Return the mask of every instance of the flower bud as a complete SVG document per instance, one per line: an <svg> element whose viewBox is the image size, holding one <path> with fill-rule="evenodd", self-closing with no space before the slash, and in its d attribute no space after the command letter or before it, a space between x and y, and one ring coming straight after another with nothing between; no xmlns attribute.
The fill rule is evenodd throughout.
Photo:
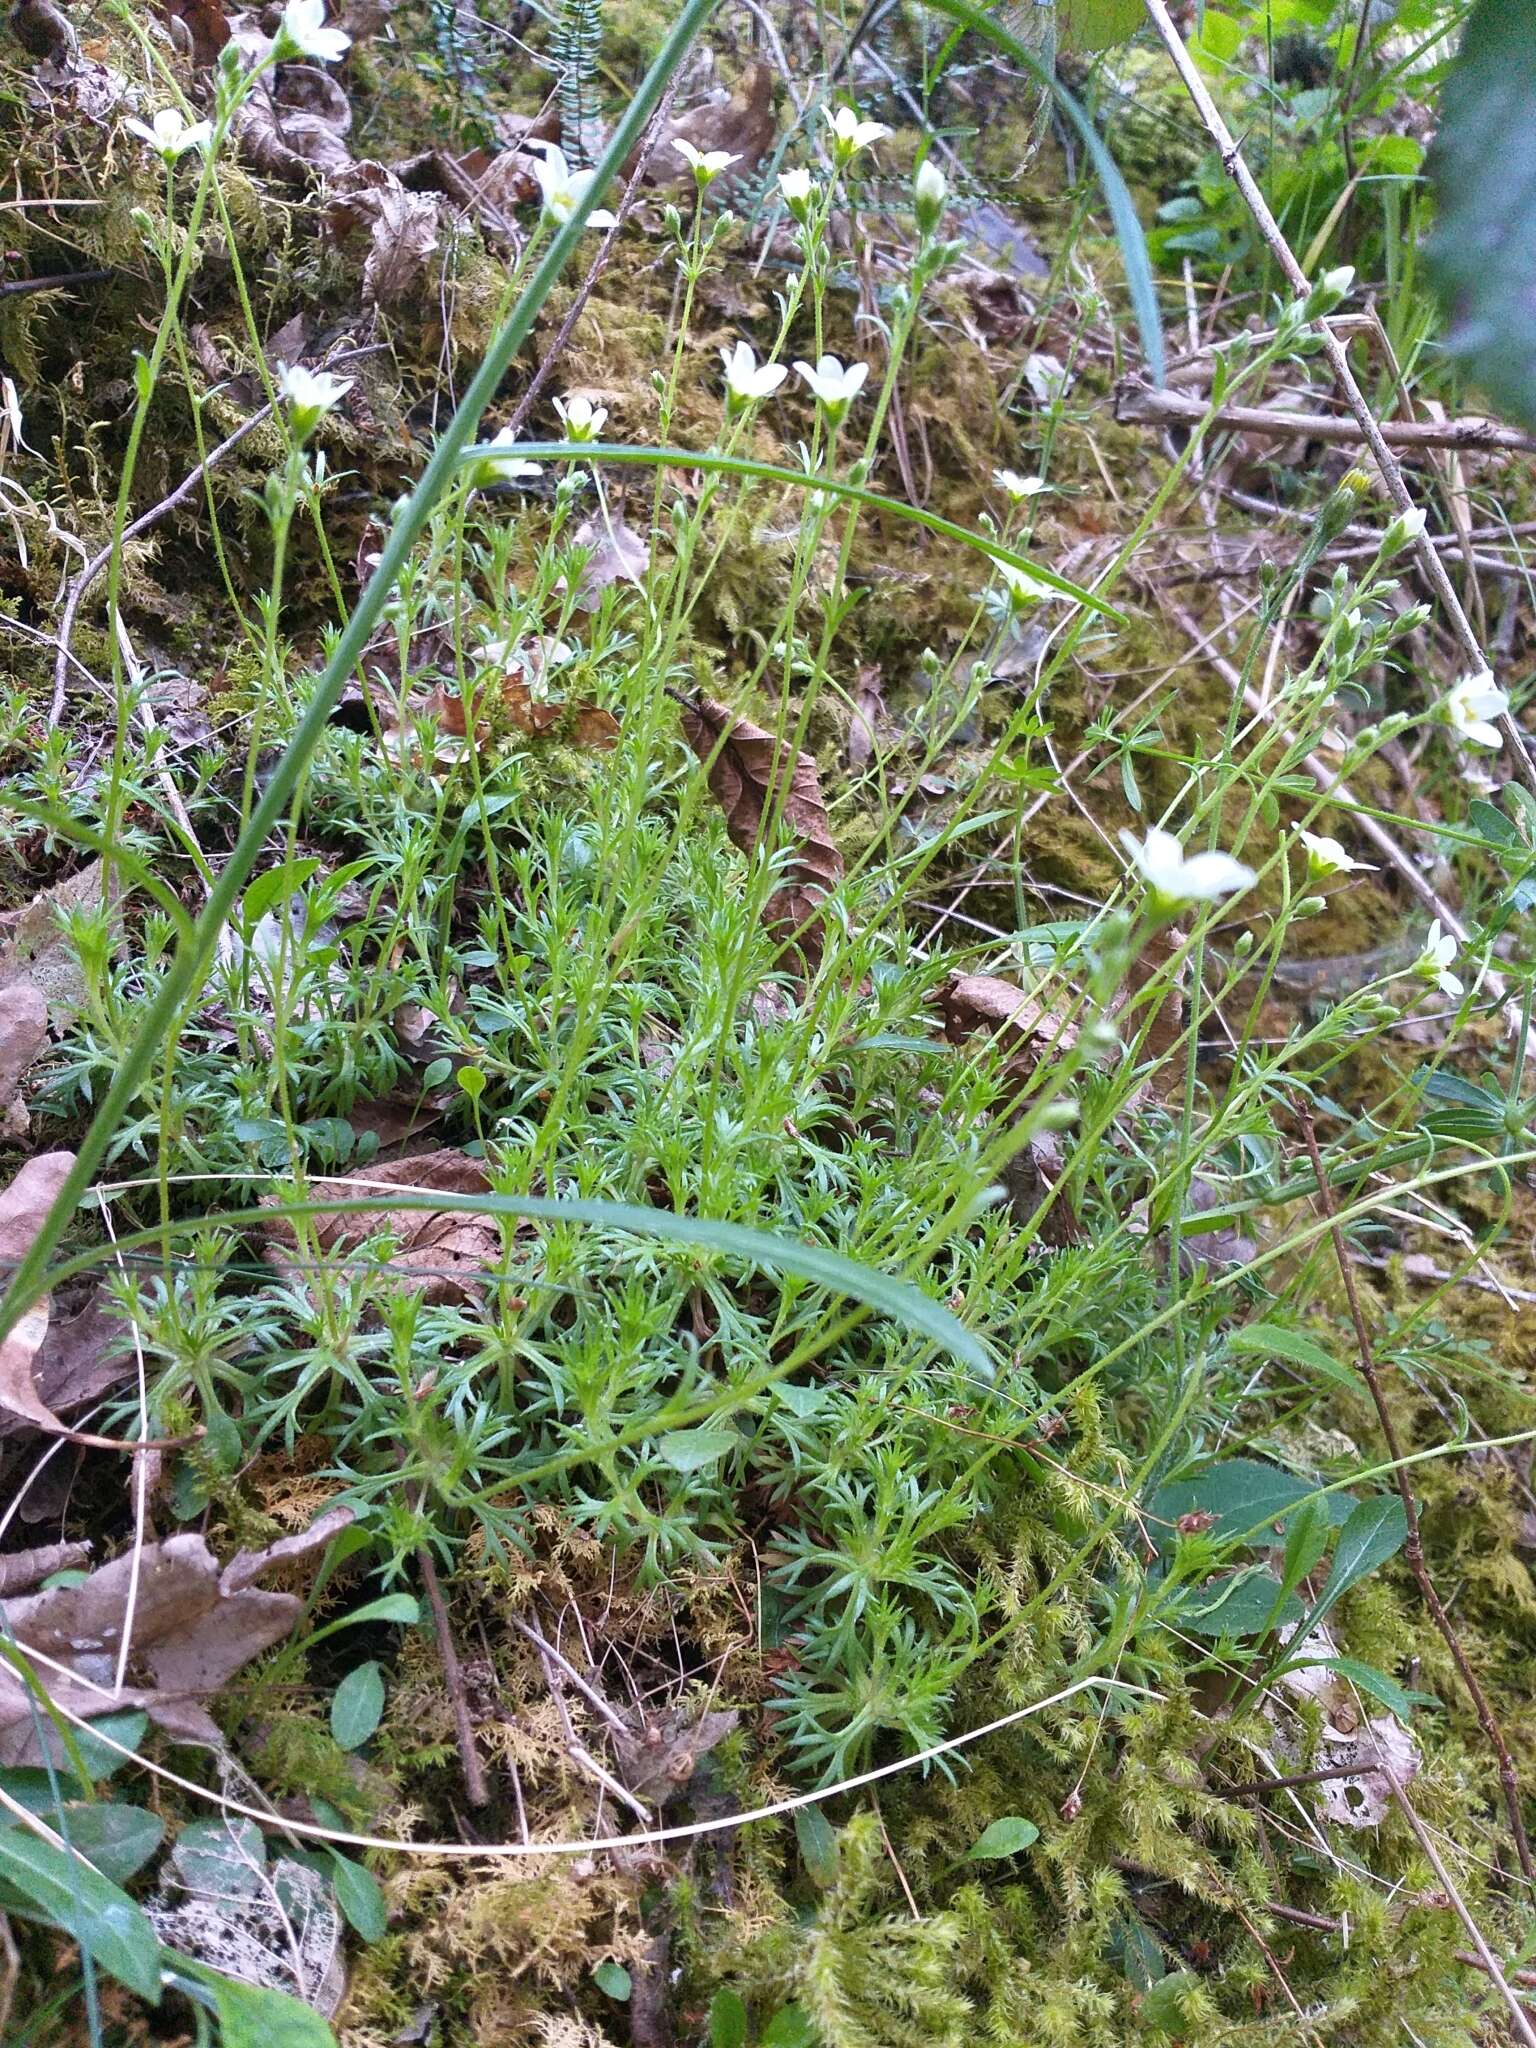
<svg viewBox="0 0 1536 2048"><path fill-rule="evenodd" d="M948 193L947 182L942 172L930 157L925 159L917 171L913 189L915 218L920 232L926 239L934 234L942 217Z"/></svg>

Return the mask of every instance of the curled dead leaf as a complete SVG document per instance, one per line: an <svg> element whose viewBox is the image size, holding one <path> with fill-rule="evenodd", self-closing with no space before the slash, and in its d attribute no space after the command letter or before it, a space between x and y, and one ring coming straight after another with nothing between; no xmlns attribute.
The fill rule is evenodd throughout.
<svg viewBox="0 0 1536 2048"><path fill-rule="evenodd" d="M831 834L815 761L717 701L702 696L682 711L681 725L688 744L706 768L709 788L722 808L730 841L746 855L755 852L778 819L794 846L794 860L783 883L765 906L765 923L786 936L797 933L800 950L813 962L821 951L820 903L842 878L845 864Z"/></svg>
<svg viewBox="0 0 1536 2048"><path fill-rule="evenodd" d="M223 1739L205 1706L246 1663L286 1637L304 1607L296 1594L255 1589L251 1581L274 1565L316 1553L353 1520L352 1510L339 1506L322 1515L309 1530L255 1553L243 1553L223 1572L202 1537L183 1533L118 1557L76 1585L56 1587L6 1603L7 1632L23 1650L30 1651L55 1705L86 1721L127 1708L143 1710L172 1737L218 1749ZM57 1762L57 1740L17 1670L0 1664L0 1763L35 1764L46 1760L42 1730ZM132 1588L135 1592L128 1683L121 1692L114 1685Z"/></svg>
<svg viewBox="0 0 1536 2048"><path fill-rule="evenodd" d="M321 1254L340 1257L353 1252L366 1241L388 1231L396 1247L384 1268L400 1287L420 1292L429 1303L467 1303L480 1299L480 1278L500 1262L503 1234L495 1217L459 1210L390 1209L389 1189L428 1190L464 1195L483 1195L491 1190L483 1163L452 1147L443 1149L374 1166L357 1173L310 1183L310 1196L317 1201L353 1199L378 1193L380 1200L362 1211L312 1215L307 1226ZM287 1254L299 1245L294 1226L286 1216L274 1216L266 1226L268 1261L282 1272L302 1270Z"/></svg>
<svg viewBox="0 0 1536 2048"><path fill-rule="evenodd" d="M596 610L604 590L620 580L641 584L649 567L650 553L647 542L619 517L584 520L573 537L575 544L591 550L579 577L576 600L582 610Z"/></svg>
<svg viewBox="0 0 1536 2048"><path fill-rule="evenodd" d="M1003 977L957 971L953 971L935 993L947 1040L958 1045L977 1033L989 1033L1016 1056L1026 1053L1037 1059L1048 1050L1069 1051L1077 1042L1077 1027L1073 1022Z"/></svg>
<svg viewBox="0 0 1536 2048"><path fill-rule="evenodd" d="M19 1092L20 1082L47 1042L48 1008L45 994L32 982L20 980L0 987L0 1135L18 1140L26 1137L29 1127L28 1112Z"/></svg>

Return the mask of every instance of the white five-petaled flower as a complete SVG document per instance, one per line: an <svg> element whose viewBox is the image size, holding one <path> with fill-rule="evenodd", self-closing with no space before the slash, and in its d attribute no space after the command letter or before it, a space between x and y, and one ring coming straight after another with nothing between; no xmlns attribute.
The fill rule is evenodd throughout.
<svg viewBox="0 0 1536 2048"><path fill-rule="evenodd" d="M1443 932L1440 920L1436 918L1430 926L1423 950L1413 970L1419 977L1431 983L1443 993L1452 997L1461 997L1465 986L1450 968L1456 953L1456 943L1453 937Z"/></svg>
<svg viewBox="0 0 1536 2048"><path fill-rule="evenodd" d="M519 456L513 429L503 426L486 445L487 451L476 458L470 472L470 487L483 489L495 484L529 481L542 475L542 465Z"/></svg>
<svg viewBox="0 0 1536 2048"><path fill-rule="evenodd" d="M725 369L725 382L728 405L738 410L756 401L772 396L789 374L785 366L773 363L758 364L752 347L745 340L738 340L733 348L721 347L720 353Z"/></svg>
<svg viewBox="0 0 1536 2048"><path fill-rule="evenodd" d="M999 468L992 471L993 481L1014 504L1021 503L1047 489L1046 481L1040 476L1024 476L1009 468Z"/></svg>
<svg viewBox="0 0 1536 2048"><path fill-rule="evenodd" d="M796 360L794 368L833 421L840 421L869 376L869 366L864 363L843 364L835 355L823 354L814 367L804 360Z"/></svg>
<svg viewBox="0 0 1536 2048"><path fill-rule="evenodd" d="M840 164L847 164L857 152L891 135L890 127L878 122L862 120L854 107L843 105L834 110L823 106L823 113L833 132L835 157Z"/></svg>
<svg viewBox="0 0 1536 2048"><path fill-rule="evenodd" d="M1307 853L1309 879L1324 880L1336 874L1370 870L1374 864L1364 863L1352 857L1336 839L1302 830L1299 837Z"/></svg>
<svg viewBox="0 0 1536 2048"><path fill-rule="evenodd" d="M779 182L780 191L791 213L797 220L804 221L811 209L816 191L809 169L798 167L780 173Z"/></svg>
<svg viewBox="0 0 1536 2048"><path fill-rule="evenodd" d="M564 400L554 399L554 407L563 424L566 440L576 442L588 442L596 439L608 417L608 408L594 405L589 398L574 394Z"/></svg>
<svg viewBox="0 0 1536 2048"><path fill-rule="evenodd" d="M1462 737L1476 744L1493 749L1502 748L1502 735L1491 721L1507 713L1510 704L1506 693L1495 684L1492 674L1486 669L1460 679L1444 699L1439 711L1440 718Z"/></svg>
<svg viewBox="0 0 1536 2048"><path fill-rule="evenodd" d="M299 365L287 365L279 362L276 367L276 388L280 399L287 405L295 433L302 439L310 433L323 414L333 409L354 383L355 379L336 377L325 371L311 371Z"/></svg>
<svg viewBox="0 0 1536 2048"><path fill-rule="evenodd" d="M1048 599L1059 599L1066 595L1028 569L1009 562L998 560L995 565L1007 589L1010 607L1014 611L1024 610Z"/></svg>
<svg viewBox="0 0 1536 2048"><path fill-rule="evenodd" d="M206 120L188 124L178 109L170 107L157 111L149 124L130 118L125 124L129 131L144 140L168 165L189 151L206 149L212 135L212 124Z"/></svg>
<svg viewBox="0 0 1536 2048"><path fill-rule="evenodd" d="M541 193L544 215L555 226L565 224L586 196L595 176L594 169L572 169L563 151L554 144L540 142L531 146L543 151L543 155L534 159L533 168ZM610 210L599 208L589 213L584 224L590 228L610 228L616 225L616 217Z"/></svg>
<svg viewBox="0 0 1536 2048"><path fill-rule="evenodd" d="M296 53L323 63L338 62L353 40L345 31L325 26L326 0L288 0L281 21L278 39L278 52L280 56Z"/></svg>
<svg viewBox="0 0 1536 2048"><path fill-rule="evenodd" d="M671 146L692 168L696 182L703 189L733 164L741 160L740 154L719 150L701 152L690 140L679 137L673 139Z"/></svg>
<svg viewBox="0 0 1536 2048"><path fill-rule="evenodd" d="M1383 552L1387 554L1396 552L1409 543L1422 537L1427 528L1427 512L1422 507L1411 507L1396 515L1384 533L1382 543Z"/></svg>
<svg viewBox="0 0 1536 2048"><path fill-rule="evenodd" d="M930 157L925 159L918 169L914 181L914 212L920 232L926 235L933 234L941 220L948 193L947 180L937 164Z"/></svg>
<svg viewBox="0 0 1536 2048"><path fill-rule="evenodd" d="M1146 883L1155 906L1167 911L1182 903L1215 901L1250 886L1255 879L1253 871L1227 854L1216 851L1205 851L1186 857L1177 838L1154 825L1142 841L1126 830L1120 836L1134 865Z"/></svg>

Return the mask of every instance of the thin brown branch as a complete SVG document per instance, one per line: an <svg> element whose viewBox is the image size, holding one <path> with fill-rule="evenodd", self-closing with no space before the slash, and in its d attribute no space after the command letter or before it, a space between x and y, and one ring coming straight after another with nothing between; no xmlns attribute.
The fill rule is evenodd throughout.
<svg viewBox="0 0 1536 2048"><path fill-rule="evenodd" d="M1217 428L1277 438L1297 437L1358 446L1367 437L1357 419L1297 410L1223 404L1212 411L1207 400L1197 394L1155 387L1134 375L1122 379L1114 389L1114 417L1122 423L1193 426L1204 423ZM1443 421L1385 421L1377 424L1383 440L1392 448L1480 450L1520 453L1536 452L1536 438L1485 417L1464 417Z"/></svg>
<svg viewBox="0 0 1536 2048"><path fill-rule="evenodd" d="M1420 1524L1400 1440L1384 1392L1348 1254L1308 1108L1299 1101L1297 1115L1317 1184L1319 1206L1323 1211L1356 1336L1358 1363L1375 1408L1406 1522L1405 1558L1436 1628L1447 1645L1484 1734L1495 1753L1511 1834L1526 1884L1536 1885L1536 1873L1523 1816L1519 1779L1505 1736L1429 1573L1424 1554Z"/></svg>
<svg viewBox="0 0 1536 2048"><path fill-rule="evenodd" d="M470 1712L461 1667L435 1564L425 1545L417 1551L417 1561L432 1614L440 1662L451 1705L467 1798L471 1806L482 1807L489 1801L489 1790Z"/></svg>
<svg viewBox="0 0 1536 2048"><path fill-rule="evenodd" d="M1311 285L1267 204L1163 0L1144 0L1145 7L1203 124L1268 247L1297 296L1306 297ZM1415 509L1402 469L1350 366L1345 348L1323 318L1311 323L1338 389L1357 424L1395 507L1403 513ZM1415 546L1420 567L1443 612L1471 670L1481 671L1489 667L1484 651L1441 558L1421 534ZM1528 749L1525 733L1507 712L1498 723L1512 750L1516 774L1536 795L1536 763Z"/></svg>

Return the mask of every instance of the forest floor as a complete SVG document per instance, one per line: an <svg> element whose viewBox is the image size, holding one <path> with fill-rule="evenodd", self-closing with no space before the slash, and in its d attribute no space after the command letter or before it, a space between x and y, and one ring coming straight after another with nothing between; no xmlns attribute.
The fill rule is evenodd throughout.
<svg viewBox="0 0 1536 2048"><path fill-rule="evenodd" d="M1179 23L1313 289L1286 280L1157 36L1062 55L1055 97L1025 46L912 4L833 24L800 0L715 8L665 79L668 28L649 5L120 5L21 0L0 36L0 394L0 1256L17 1275L0 1360L0 2040L469 2048L1049 2048L1530 2040L1536 2005L1529 1759L1536 1744L1530 906L1536 902L1536 803L1516 681L1532 665L1531 442L1473 427L1417 263L1447 11L1409 0L1390 28L1301 5L1279 54L1242 0ZM1320 340L1327 333L1388 433L1391 471L1372 459ZM565 226L618 137L612 225Z"/></svg>

